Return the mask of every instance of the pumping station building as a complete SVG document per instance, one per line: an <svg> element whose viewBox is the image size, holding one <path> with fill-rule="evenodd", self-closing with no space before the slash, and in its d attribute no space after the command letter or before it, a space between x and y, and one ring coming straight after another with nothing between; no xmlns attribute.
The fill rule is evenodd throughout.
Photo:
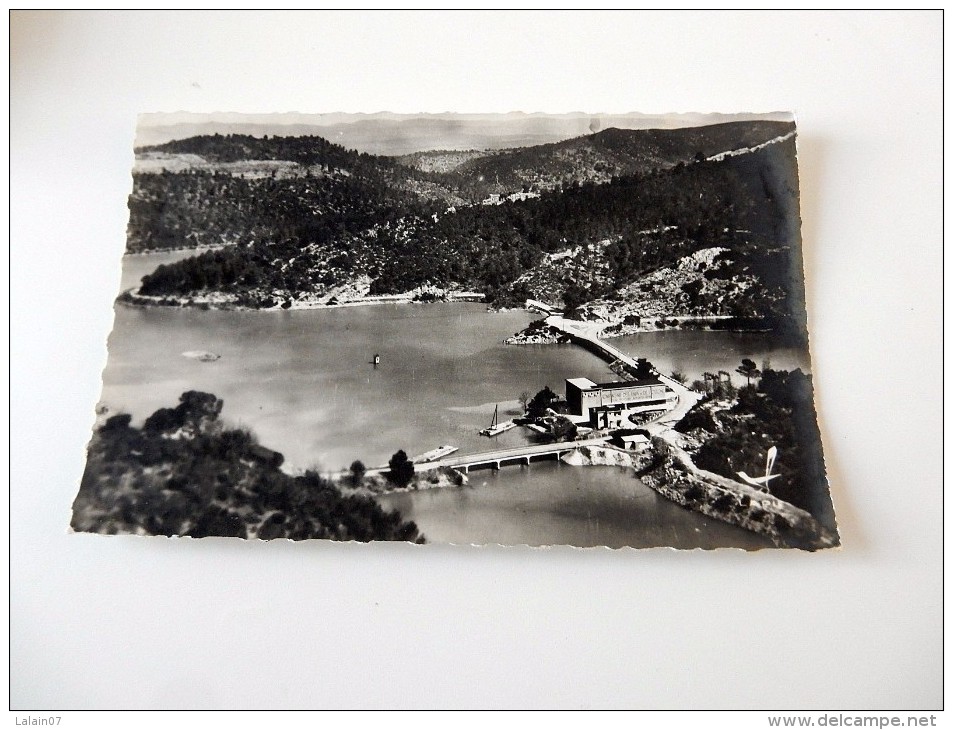
<svg viewBox="0 0 953 730"><path fill-rule="evenodd" d="M597 384L587 378L572 378L565 381L566 400L571 414L581 423L588 422L593 428L602 429L624 428L631 425L628 419L630 415L668 410L675 405L678 396L658 378L649 376L635 380Z"/></svg>

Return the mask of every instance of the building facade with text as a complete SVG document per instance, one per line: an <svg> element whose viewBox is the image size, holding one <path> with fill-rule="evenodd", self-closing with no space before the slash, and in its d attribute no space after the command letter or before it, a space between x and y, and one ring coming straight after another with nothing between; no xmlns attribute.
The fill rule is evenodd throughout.
<svg viewBox="0 0 953 730"><path fill-rule="evenodd" d="M587 378L574 378L566 380L566 398L571 414L585 419L596 429L624 428L630 425L629 416L637 414L664 411L674 406L677 396L668 386L655 377L649 377L636 380L597 384Z"/></svg>

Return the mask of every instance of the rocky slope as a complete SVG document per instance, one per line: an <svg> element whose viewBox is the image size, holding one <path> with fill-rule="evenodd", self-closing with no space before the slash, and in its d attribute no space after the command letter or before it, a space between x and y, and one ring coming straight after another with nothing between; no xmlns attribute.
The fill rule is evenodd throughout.
<svg viewBox="0 0 953 730"><path fill-rule="evenodd" d="M564 296L568 287L585 282L590 286L604 287L610 284L608 263L606 259L605 252L610 240L606 239L595 243L568 248L552 253L544 255L538 264L518 277L511 285L511 289L520 289L529 292L531 298L557 308L562 309L564 302Z"/></svg>
<svg viewBox="0 0 953 730"><path fill-rule="evenodd" d="M782 297L781 292L769 292L754 273L738 265L737 257L724 247L710 247L680 258L674 265L662 267L609 295L581 304L575 311L574 318L605 324L602 335L608 337L669 327L735 327L746 329L759 327L757 315ZM532 293L532 298L562 310L567 289L575 284L580 276L588 276L592 287L611 288L604 253L608 242L571 249L545 257L543 261L516 281ZM506 341L511 344L562 342L557 331L549 328L539 320Z"/></svg>
<svg viewBox="0 0 953 730"><path fill-rule="evenodd" d="M833 547L838 544L837 535L824 527L810 514L790 504L753 489L745 485L697 468L680 448L661 438L652 440L655 457L651 464L638 474L640 480L663 496L687 508L720 520L766 536L777 546L813 550Z"/></svg>
<svg viewBox="0 0 953 730"><path fill-rule="evenodd" d="M716 321L720 318L736 317L761 308L766 294L757 277L746 271L737 272L735 265L736 260L727 249L715 247L701 250L680 259L675 265L664 267L641 278L609 297L597 299L579 307L579 318L606 322L609 326L605 334L623 334L626 328L632 330L657 328L673 322L694 324L705 326L705 320Z"/></svg>
<svg viewBox="0 0 953 730"><path fill-rule="evenodd" d="M555 344L569 342L569 337L559 330L547 324L541 319L533 322L523 330L515 335L504 340L504 344Z"/></svg>

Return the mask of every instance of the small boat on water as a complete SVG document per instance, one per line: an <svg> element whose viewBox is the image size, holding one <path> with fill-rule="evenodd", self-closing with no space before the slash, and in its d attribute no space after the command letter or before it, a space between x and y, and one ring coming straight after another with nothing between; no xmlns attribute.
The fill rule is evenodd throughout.
<svg viewBox="0 0 953 730"><path fill-rule="evenodd" d="M498 413L498 404L495 408L493 418L489 427L480 431L480 434L485 436L492 437L516 427L517 424L511 420L502 422L499 422Z"/></svg>
<svg viewBox="0 0 953 730"><path fill-rule="evenodd" d="M191 359L197 360L203 362L213 362L219 360L221 356L215 353L204 351L187 351L182 353L182 356Z"/></svg>
<svg viewBox="0 0 953 730"><path fill-rule="evenodd" d="M450 445L443 445L434 449L412 459L413 463L426 463L436 461L457 451L460 448Z"/></svg>

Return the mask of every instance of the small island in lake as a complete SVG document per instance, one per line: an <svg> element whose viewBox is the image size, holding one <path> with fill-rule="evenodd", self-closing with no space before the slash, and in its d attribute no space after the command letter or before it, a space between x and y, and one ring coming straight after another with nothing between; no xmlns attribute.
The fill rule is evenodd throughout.
<svg viewBox="0 0 953 730"><path fill-rule="evenodd" d="M283 132L279 121L188 133L188 125L155 126L136 152L123 291L117 301L117 349L106 368L103 399L114 415L97 426L72 525L79 531L306 538L594 545L645 545L827 548L839 544L813 404L799 232L795 125L790 115L778 114L656 129L636 114L593 121L580 116L482 117L479 123L441 115L369 119L351 125ZM606 476L582 493L571 484L582 467ZM374 148L361 147L369 129L381 130ZM259 445L251 430L294 463ZM548 492L535 490L539 481L561 485ZM441 144L425 149L425 129Z"/></svg>

